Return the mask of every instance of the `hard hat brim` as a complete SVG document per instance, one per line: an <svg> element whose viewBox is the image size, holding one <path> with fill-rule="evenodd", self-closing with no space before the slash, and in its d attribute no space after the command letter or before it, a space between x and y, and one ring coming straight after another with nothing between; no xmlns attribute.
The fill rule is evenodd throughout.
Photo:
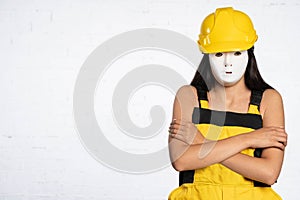
<svg viewBox="0 0 300 200"><path fill-rule="evenodd" d="M215 43L212 45L207 45L203 47L202 45L199 45L199 49L204 53L210 54L209 53L225 52L242 51L250 49L253 45L253 43L248 43L239 41L237 42L225 42Z"/></svg>

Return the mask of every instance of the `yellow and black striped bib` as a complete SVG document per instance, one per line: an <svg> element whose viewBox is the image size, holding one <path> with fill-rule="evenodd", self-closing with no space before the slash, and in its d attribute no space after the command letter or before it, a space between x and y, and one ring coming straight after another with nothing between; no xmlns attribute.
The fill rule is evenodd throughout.
<svg viewBox="0 0 300 200"><path fill-rule="evenodd" d="M239 199L247 200L257 199L266 200L275 199L277 200L282 198L278 194L274 192L272 188L266 184L248 179L224 166L221 164L214 164L207 167L199 169L179 172L179 187L171 192L169 196L169 200L173 200L178 199L182 200L189 199L213 200L226 199L234 200ZM263 91L252 91L249 107L247 113L238 113L234 112L210 110L208 106L207 92L197 88L199 107L194 108L192 119L199 131L208 139L215 140L219 140L252 131L256 129L262 128L263 122L259 110L260 103L262 98ZM251 156L260 157L261 155L262 149L251 149L249 148L242 151L241 153Z"/></svg>

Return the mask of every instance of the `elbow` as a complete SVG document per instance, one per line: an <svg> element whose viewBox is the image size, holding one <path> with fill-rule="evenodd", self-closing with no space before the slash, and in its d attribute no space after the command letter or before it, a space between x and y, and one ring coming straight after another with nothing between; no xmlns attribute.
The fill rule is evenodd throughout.
<svg viewBox="0 0 300 200"><path fill-rule="evenodd" d="M207 166L209 165L205 165L203 166L201 162L197 163L197 165L195 165L191 164L191 162L186 160L186 159L181 158L177 160L173 162L172 161L172 165L175 170L179 172L183 171L192 170L203 168Z"/></svg>
<svg viewBox="0 0 300 200"><path fill-rule="evenodd" d="M271 185L275 184L277 181L277 177L273 176L274 177L270 177L266 182L266 184Z"/></svg>
<svg viewBox="0 0 300 200"><path fill-rule="evenodd" d="M279 174L276 170L268 170L266 173L266 175L264 183L269 184L267 185L271 185L275 184L278 178Z"/></svg>
<svg viewBox="0 0 300 200"><path fill-rule="evenodd" d="M265 184L270 185L270 186L276 183L276 179L269 179L265 181Z"/></svg>
<svg viewBox="0 0 300 200"><path fill-rule="evenodd" d="M173 162L172 163L173 168L177 171L179 172L187 170L184 165L184 162L183 162L179 159Z"/></svg>

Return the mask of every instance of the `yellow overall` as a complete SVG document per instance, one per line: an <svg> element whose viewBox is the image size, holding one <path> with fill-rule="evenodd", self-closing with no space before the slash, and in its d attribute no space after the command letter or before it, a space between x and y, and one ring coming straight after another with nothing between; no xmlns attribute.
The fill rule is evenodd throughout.
<svg viewBox="0 0 300 200"><path fill-rule="evenodd" d="M281 200L282 198L268 185L248 179L224 166L221 164L212 164L214 165L199 169L180 172L180 186L172 191L169 195L168 199L171 200ZM259 110L259 106L262 94L256 91L252 91L252 93L248 113L240 113L217 111L210 110L208 107L208 103L206 93L200 92L198 90L199 108L194 108L193 121L198 129L207 139L218 140L245 133L262 127L262 119ZM247 149L241 152L241 153L253 156L260 157L259 149Z"/></svg>

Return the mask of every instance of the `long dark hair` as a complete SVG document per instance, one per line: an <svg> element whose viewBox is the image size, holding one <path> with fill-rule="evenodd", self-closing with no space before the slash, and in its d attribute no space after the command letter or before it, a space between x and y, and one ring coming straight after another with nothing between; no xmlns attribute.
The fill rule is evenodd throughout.
<svg viewBox="0 0 300 200"><path fill-rule="evenodd" d="M248 61L246 69L244 76L246 86L251 90L258 90L263 91L266 89L273 89L273 87L272 87L264 81L258 69L257 64L254 53L254 47L251 47L251 48L247 50L248 56ZM212 73L210 65L209 60L208 54L204 54L204 55L195 74L193 79L190 84L191 85L196 87L202 90L207 91L211 90L214 85L216 81Z"/></svg>

